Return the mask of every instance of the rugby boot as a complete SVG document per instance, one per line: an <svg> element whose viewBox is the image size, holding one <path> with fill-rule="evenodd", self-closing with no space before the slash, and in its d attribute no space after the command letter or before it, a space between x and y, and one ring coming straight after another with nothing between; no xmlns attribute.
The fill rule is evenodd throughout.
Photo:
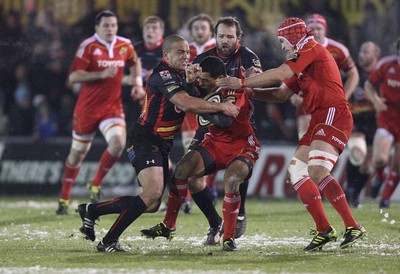
<svg viewBox="0 0 400 274"><path fill-rule="evenodd" d="M97 246L97 250L100 252L125 252L125 251L121 246L119 242L115 240L116 241L111 241L105 244L101 240Z"/></svg>
<svg viewBox="0 0 400 274"><path fill-rule="evenodd" d="M236 251L238 250L236 245L234 239L230 238L223 241L223 246L222 251L224 251L231 252Z"/></svg>
<svg viewBox="0 0 400 274"><path fill-rule="evenodd" d="M343 237L344 239L342 243L341 241L340 248L343 249L351 246L359 239L360 239L364 238L367 234L366 235L366 230L361 226L360 226L356 228L352 227L347 227Z"/></svg>
<svg viewBox="0 0 400 274"><path fill-rule="evenodd" d="M100 186L93 186L91 181L90 180L87 184L87 189L89 190L90 196L90 202L93 203L98 203L100 202L101 194L101 190Z"/></svg>
<svg viewBox="0 0 400 274"><path fill-rule="evenodd" d="M241 237L244 233L246 229L247 225L246 214L242 215L239 215L237 218L236 226L235 231L235 239L237 239Z"/></svg>
<svg viewBox="0 0 400 274"><path fill-rule="evenodd" d="M323 232L319 232L315 230L311 230L310 235L315 235L310 244L305 248L304 247L304 251L314 251L321 250L323 246L327 243L331 241L336 241L337 239L337 232L332 226Z"/></svg>
<svg viewBox="0 0 400 274"><path fill-rule="evenodd" d="M95 233L94 229L95 221L89 214L88 209L89 204L80 204L76 210L80 215L82 222L82 227L79 229L81 233L85 235L85 239L92 241L92 242L95 241Z"/></svg>
<svg viewBox="0 0 400 274"><path fill-rule="evenodd" d="M161 222L155 226L148 229L143 229L141 230L142 236L146 236L145 237L154 239L157 237L164 237L169 240L172 240L175 235L176 230L175 228L171 229L166 226L163 222Z"/></svg>
<svg viewBox="0 0 400 274"><path fill-rule="evenodd" d="M379 208L389 208L389 204L390 204L389 200L381 200L380 203Z"/></svg>
<svg viewBox="0 0 400 274"><path fill-rule="evenodd" d="M68 200L60 199L58 205L58 209L56 211L56 215L68 215L68 209L70 201Z"/></svg>
<svg viewBox="0 0 400 274"><path fill-rule="evenodd" d="M223 234L223 222L221 219L220 225L216 227L210 227L208 232L207 235L206 241L203 244L207 246L218 245L220 244L221 235Z"/></svg>

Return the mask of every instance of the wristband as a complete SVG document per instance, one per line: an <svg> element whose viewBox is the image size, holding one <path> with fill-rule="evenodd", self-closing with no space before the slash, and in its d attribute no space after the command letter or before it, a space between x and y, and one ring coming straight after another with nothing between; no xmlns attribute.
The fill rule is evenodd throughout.
<svg viewBox="0 0 400 274"><path fill-rule="evenodd" d="M245 86L245 79L243 78L241 78L241 88L244 88Z"/></svg>

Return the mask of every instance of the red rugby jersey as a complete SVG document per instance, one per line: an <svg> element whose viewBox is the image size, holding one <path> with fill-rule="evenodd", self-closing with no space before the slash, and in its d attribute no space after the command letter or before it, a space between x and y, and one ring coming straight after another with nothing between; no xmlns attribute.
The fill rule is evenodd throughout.
<svg viewBox="0 0 400 274"><path fill-rule="evenodd" d="M123 75L125 66L131 67L137 62L137 56L130 40L119 36L117 36L111 44L106 43L95 33L93 36L85 40L80 44L70 69L70 73L77 70L84 70L90 72L100 71L112 66L118 67L118 72L115 77L84 83L79 96L75 109L77 112L86 111L100 112L107 108L112 107L116 105L120 106L122 102L121 99L121 88Z"/></svg>
<svg viewBox="0 0 400 274"><path fill-rule="evenodd" d="M303 92L304 101L303 105L307 114L313 113L316 109L322 109L332 107L345 108L349 108L345 96L339 69L333 57L325 47L317 43L314 39L310 38L306 44L290 59L285 62L294 71L295 75L284 82L289 88L289 89L296 93Z"/></svg>

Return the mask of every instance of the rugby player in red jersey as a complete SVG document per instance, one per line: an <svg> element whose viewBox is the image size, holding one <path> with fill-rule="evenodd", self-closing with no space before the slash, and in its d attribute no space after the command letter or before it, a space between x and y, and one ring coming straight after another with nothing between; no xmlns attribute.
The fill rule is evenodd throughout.
<svg viewBox="0 0 400 274"><path fill-rule="evenodd" d="M396 46L396 54L384 57L379 60L376 67L365 83L365 89L369 98L378 114L377 117L378 128L374 137L373 146L372 161L375 168L375 175L372 181L372 189L371 194L375 199L378 195L381 184L385 181L385 186L384 192L380 201L380 207L385 208L389 207L389 201L396 188L399 183L400 177L400 79L400 38L397 39ZM393 156L391 170L385 180L384 170L389 161L391 148L394 144L395 152ZM376 92L377 86L380 86L379 92Z"/></svg>
<svg viewBox="0 0 400 274"><path fill-rule="evenodd" d="M132 99L141 100L145 94L142 86L141 71L141 64L129 39L117 36L118 25L117 16L113 12L105 10L96 15L95 28L95 34L81 43L77 51L70 70L69 80L70 84L83 83L74 111L72 139L71 148L66 160L62 180L62 187L59 202L59 206L56 212L57 215L67 215L72 187L79 172L81 164L90 149L92 141L99 128L108 145L101 157L96 174L87 186L90 192L91 201L96 202L100 197L100 186L103 178L122 154L126 141L126 127L121 96L121 83L133 85L131 93ZM130 68L130 76L123 76L125 66Z"/></svg>
<svg viewBox="0 0 400 274"><path fill-rule="evenodd" d="M344 45L326 36L328 29L327 23L324 17L319 14L311 14L306 21L307 29L313 32L314 39L323 46L331 53L339 68L345 76L345 80L343 85L346 99L349 99L356 89L359 81L359 74L354 61L350 54L348 48ZM299 140L307 129L309 124L309 119L302 104L303 98L299 95L295 94L291 99L292 104L297 107L296 117L298 130Z"/></svg>
<svg viewBox="0 0 400 274"><path fill-rule="evenodd" d="M304 251L318 251L327 243L337 239L337 233L330 223L325 213L321 198L321 192L338 213L344 222L345 228L344 240L340 243L340 248L346 248L352 245L366 234L365 229L356 222L351 212L342 188L330 173L340 154L344 149L352 131L353 121L345 95L338 67L332 56L326 48L317 42L307 30L305 22L298 18L289 18L282 23L277 31L277 36L284 50L292 57L279 67L265 71L258 75L244 79L232 77L217 80L217 85L226 88L236 89L245 87L260 88L254 90L256 99L271 102L283 102L289 99L295 93L303 92L304 106L307 114L311 116L310 124L303 137L299 140L297 148L289 166L287 180L294 188L316 224L315 236ZM283 83L277 87L270 87L279 83Z"/></svg>
<svg viewBox="0 0 400 274"><path fill-rule="evenodd" d="M260 147L250 120L253 110L253 105L250 99L251 95L243 89L231 90L218 88L215 84L217 79L227 77L223 61L217 57L210 56L202 60L200 64L201 70L199 77L199 86L207 92L207 97L212 98L220 97L222 101L231 100L241 109L239 115L229 123L223 124L214 124L209 127L200 144L191 147L190 151L177 163L174 175L175 192L170 191L169 197L175 197L182 201L186 194L185 186L189 183L189 188L196 203L203 203L199 206L209 220L210 230L205 245L214 245L219 244L221 221L219 216L216 212L212 204L207 208L207 199L195 199L199 196L205 195L206 189L205 183L194 178L201 178L206 175L215 173L219 170L226 169L224 176L224 183L225 195L222 207L224 224L223 251L236 251L235 236L235 230L241 199L239 188L240 184L250 177L252 169L259 155ZM172 232L175 233L176 221L179 211L179 205L174 207L169 204L174 205L174 201L169 199L166 215L163 222L152 228L140 231L145 235L152 238L161 236L168 238Z"/></svg>
<svg viewBox="0 0 400 274"><path fill-rule="evenodd" d="M193 60L193 63L199 63L208 56L214 56L220 58L224 63L227 75L242 78L259 73L262 71L261 63L259 57L249 48L241 44L241 41L243 33L240 23L236 18L229 16L225 17L221 17L217 22L215 26L216 45L217 46L200 54ZM244 183L240 184L241 204L239 211L239 215L237 220L235 234L235 238L238 238L242 236L246 229L247 223L245 205L249 183L247 179ZM253 116L251 119L253 125L255 125L254 118Z"/></svg>

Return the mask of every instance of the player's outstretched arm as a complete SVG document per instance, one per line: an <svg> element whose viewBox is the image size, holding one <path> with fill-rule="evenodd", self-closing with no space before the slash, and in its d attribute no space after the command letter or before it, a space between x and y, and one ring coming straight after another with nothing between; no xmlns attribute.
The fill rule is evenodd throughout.
<svg viewBox="0 0 400 274"><path fill-rule="evenodd" d="M115 77L116 76L118 72L118 68L114 67L108 67L101 71L96 71L90 72L83 70L77 70L72 72L69 76L68 80L70 84L89 82Z"/></svg>
<svg viewBox="0 0 400 274"><path fill-rule="evenodd" d="M253 90L254 94L253 98L261 101L275 103L281 103L287 101L294 93L285 85L287 84L282 83L279 87L267 88L254 88Z"/></svg>
<svg viewBox="0 0 400 274"><path fill-rule="evenodd" d="M182 91L177 93L170 98L170 101L183 111L197 114L206 113L214 113L221 112L228 116L235 117L239 114L240 108L231 102L218 103L206 101L202 99L190 96L184 91Z"/></svg>
<svg viewBox="0 0 400 274"><path fill-rule="evenodd" d="M294 73L288 65L284 64L279 67L265 71L260 74L245 79L241 79L234 77L229 77L217 79L216 84L222 88L235 89L246 87L256 88L257 87L269 87L280 83L287 79L288 79L294 75Z"/></svg>

